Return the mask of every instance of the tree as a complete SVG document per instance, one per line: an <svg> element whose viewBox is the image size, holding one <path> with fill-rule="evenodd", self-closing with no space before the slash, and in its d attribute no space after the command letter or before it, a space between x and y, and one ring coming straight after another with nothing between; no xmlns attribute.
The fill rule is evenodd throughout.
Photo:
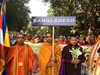
<svg viewBox="0 0 100 75"><path fill-rule="evenodd" d="M24 27L23 28L24 32L27 33L28 32L32 34L43 34L43 35L47 32L51 32L51 27L47 26L32 26L32 22L30 20L28 24L28 25Z"/></svg>
<svg viewBox="0 0 100 75"><path fill-rule="evenodd" d="M2 1L1 0L0 1L0 7L1 9Z"/></svg>
<svg viewBox="0 0 100 75"><path fill-rule="evenodd" d="M27 5L30 0L7 0L7 10L6 14L7 20L7 24L10 31L21 31L19 30L23 29L24 26L28 25L29 19L29 15L30 11L28 6Z"/></svg>
<svg viewBox="0 0 100 75"><path fill-rule="evenodd" d="M52 8L53 12L53 16L76 16L77 22L76 21L77 25L74 27L70 27L70 28L68 31L73 28L75 29L75 33L82 34L87 34L89 29L91 30L94 35L98 35L99 32L100 34L100 19L99 21L100 15L100 0L43 0L44 4L46 1L46 3L50 3L51 6L50 11ZM65 31L64 33L66 33Z"/></svg>

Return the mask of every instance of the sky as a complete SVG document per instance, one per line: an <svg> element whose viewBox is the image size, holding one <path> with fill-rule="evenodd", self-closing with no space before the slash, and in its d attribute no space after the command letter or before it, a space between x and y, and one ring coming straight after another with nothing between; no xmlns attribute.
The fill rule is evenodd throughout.
<svg viewBox="0 0 100 75"><path fill-rule="evenodd" d="M31 0L28 5L31 11L30 17L33 16L47 16L47 10L49 9L49 5L46 6L43 2L40 1L42 0Z"/></svg>

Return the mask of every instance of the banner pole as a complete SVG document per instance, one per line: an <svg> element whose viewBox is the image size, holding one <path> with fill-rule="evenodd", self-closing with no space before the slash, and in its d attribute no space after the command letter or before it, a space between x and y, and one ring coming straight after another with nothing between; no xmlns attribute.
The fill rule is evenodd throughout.
<svg viewBox="0 0 100 75"><path fill-rule="evenodd" d="M55 29L54 31L54 26L52 26L52 57L54 57L54 33ZM54 75L54 66L52 66L52 75Z"/></svg>

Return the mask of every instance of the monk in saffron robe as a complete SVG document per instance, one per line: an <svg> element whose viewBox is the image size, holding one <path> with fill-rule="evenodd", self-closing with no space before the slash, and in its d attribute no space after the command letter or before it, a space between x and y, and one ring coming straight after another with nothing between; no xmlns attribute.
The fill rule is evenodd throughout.
<svg viewBox="0 0 100 75"><path fill-rule="evenodd" d="M40 48L39 57L38 55L39 64L40 72L39 70L39 75L52 75L52 66L54 66L54 75L58 75L61 61L61 53L59 45L56 43L54 45L54 56L56 57L52 57L52 34L49 32L47 32L45 37L46 41L44 44L43 42L43 44Z"/></svg>
<svg viewBox="0 0 100 75"><path fill-rule="evenodd" d="M33 36L29 33L26 34L26 38L25 42L28 42L33 43L32 37Z"/></svg>
<svg viewBox="0 0 100 75"><path fill-rule="evenodd" d="M6 61L6 65L5 65L7 73L9 74L7 75L31 75L32 73L33 68L34 54L30 46L24 44L24 35L20 33L17 35L17 37L16 41L17 41L16 45L12 46L10 50L9 51Z"/></svg>
<svg viewBox="0 0 100 75"><path fill-rule="evenodd" d="M64 36L60 35L58 39L58 44L66 44L66 42L64 40Z"/></svg>

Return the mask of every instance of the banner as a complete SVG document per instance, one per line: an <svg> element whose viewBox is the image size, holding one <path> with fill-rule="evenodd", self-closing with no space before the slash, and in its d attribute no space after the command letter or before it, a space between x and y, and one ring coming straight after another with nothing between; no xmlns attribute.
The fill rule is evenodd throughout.
<svg viewBox="0 0 100 75"><path fill-rule="evenodd" d="M33 16L32 19L32 25L35 26L75 26L76 24L76 16L72 16L58 17L37 17Z"/></svg>
<svg viewBox="0 0 100 75"><path fill-rule="evenodd" d="M24 43L29 45L32 49L34 51L35 55L34 58L35 56L34 61L34 65L33 63L34 68L33 72L32 70L33 75L38 75L39 71L38 59L38 55L40 50L40 48L43 43L34 43L24 42ZM88 75L89 69L88 71L87 61L88 60L86 60L83 64L82 62L82 68L81 69L82 75L83 75L87 74ZM80 46L83 48L83 52L87 53L85 54L86 58L87 59L87 55L89 54L92 47L90 46ZM65 44L59 44L61 50L62 52L63 48L67 45Z"/></svg>

